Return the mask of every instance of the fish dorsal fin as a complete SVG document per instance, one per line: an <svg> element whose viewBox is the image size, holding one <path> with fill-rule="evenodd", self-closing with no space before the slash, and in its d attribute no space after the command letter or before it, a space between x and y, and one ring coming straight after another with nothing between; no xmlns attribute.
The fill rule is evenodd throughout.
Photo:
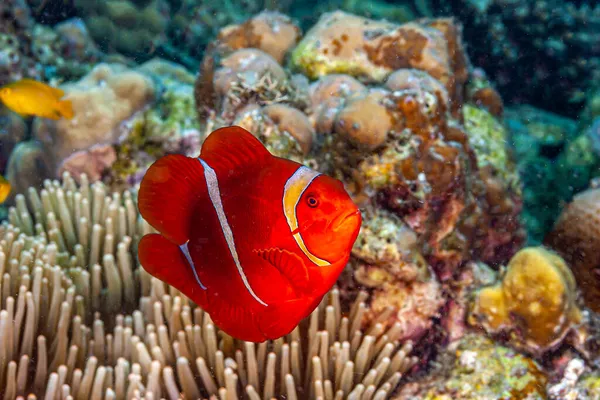
<svg viewBox="0 0 600 400"><path fill-rule="evenodd" d="M268 262L280 271L280 273L287 278L296 290L303 291L307 288L309 279L307 268L301 258L297 255L284 249L276 248L272 248L268 249L254 250L256 254Z"/></svg>
<svg viewBox="0 0 600 400"><path fill-rule="evenodd" d="M220 178L231 177L244 171L248 171L261 166L272 156L263 144L253 134L238 126L231 126L218 129L211 133L203 143L200 157L217 172Z"/></svg>
<svg viewBox="0 0 600 400"><path fill-rule="evenodd" d="M59 98L63 97L65 93L64 91L58 88L50 86L50 85L30 79L25 78L20 81L24 84L35 87L41 90L51 93Z"/></svg>

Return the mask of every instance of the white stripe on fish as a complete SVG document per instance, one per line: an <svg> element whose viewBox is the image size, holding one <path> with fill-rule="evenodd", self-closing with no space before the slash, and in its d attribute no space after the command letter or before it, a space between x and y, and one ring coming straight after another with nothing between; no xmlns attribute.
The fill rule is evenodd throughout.
<svg viewBox="0 0 600 400"><path fill-rule="evenodd" d="M188 245L189 241L179 246L181 250L186 258L192 270L196 280L200 287L204 290L206 290L206 288L201 282L197 274L197 272L193 261L189 252Z"/></svg>
<svg viewBox="0 0 600 400"><path fill-rule="evenodd" d="M205 161L200 158L198 158L204 169L204 175L206 182L210 199L213 206L217 214L223 234L225 238L239 274L248 292L254 297L256 301L265 306L269 306L265 302L258 297L251 287L244 272L239 260L232 231L226 217L223 206L219 187L218 178L215 172Z"/></svg>

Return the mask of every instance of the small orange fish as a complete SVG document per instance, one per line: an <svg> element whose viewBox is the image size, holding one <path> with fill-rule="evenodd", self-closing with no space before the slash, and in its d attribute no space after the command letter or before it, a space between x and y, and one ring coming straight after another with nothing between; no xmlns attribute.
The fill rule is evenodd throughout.
<svg viewBox="0 0 600 400"><path fill-rule="evenodd" d="M232 337L247 341L260 342L281 337L291 332L301 320L310 314L333 285L348 262L351 249L357 237L362 221L360 212L338 180L319 173L295 162L271 155L259 140L240 127L228 127L214 131L203 143L200 158L191 158L180 155L168 155L155 162L142 179L138 197L138 204L142 217L161 233L145 235L140 241L138 251L140 263L147 272L181 291L209 314L215 324Z"/></svg>
<svg viewBox="0 0 600 400"><path fill-rule="evenodd" d="M0 175L0 204L2 204L6 199L10 193L11 189L11 185L10 182Z"/></svg>
<svg viewBox="0 0 600 400"><path fill-rule="evenodd" d="M0 88L0 99L8 108L24 117L31 116L37 116L57 120L61 118L72 119L74 114L71 101L69 100L59 100L66 94L62 90L31 79L22 79L22 80L8 84Z"/></svg>

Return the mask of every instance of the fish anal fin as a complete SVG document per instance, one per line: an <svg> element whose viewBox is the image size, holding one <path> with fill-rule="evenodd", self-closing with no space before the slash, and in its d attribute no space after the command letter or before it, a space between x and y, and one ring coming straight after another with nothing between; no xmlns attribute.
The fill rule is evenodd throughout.
<svg viewBox="0 0 600 400"><path fill-rule="evenodd" d="M303 292L307 289L309 280L308 271L302 259L297 255L287 250L278 248L270 248L268 249L254 250L255 253L262 258L278 269L283 276L290 281L291 285L298 291Z"/></svg>
<svg viewBox="0 0 600 400"><path fill-rule="evenodd" d="M200 157L210 165L217 173L221 177L231 177L240 172L251 170L255 167L259 167L272 156L263 144L254 136L249 132L242 128L237 126L230 126L222 128L216 130L209 135L203 143Z"/></svg>
<svg viewBox="0 0 600 400"><path fill-rule="evenodd" d="M199 160L181 155L168 155L158 160L150 166L141 182L138 197L138 207L143 218L169 240L179 245L185 244L189 240L190 218L195 204L200 196L206 195L207 191L203 168Z"/></svg>
<svg viewBox="0 0 600 400"><path fill-rule="evenodd" d="M142 237L138 246L138 253L139 261L142 266L149 274L162 281L172 286L181 292L201 307L205 308L207 304L206 295L206 291L201 288L196 279L190 265L179 247L159 234L148 234Z"/></svg>
<svg viewBox="0 0 600 400"><path fill-rule="evenodd" d="M230 303L226 297L219 296L215 294L210 296L209 301L208 313L216 326L227 334L237 339L252 342L262 342L267 340L258 328L255 316L251 310L239 305Z"/></svg>

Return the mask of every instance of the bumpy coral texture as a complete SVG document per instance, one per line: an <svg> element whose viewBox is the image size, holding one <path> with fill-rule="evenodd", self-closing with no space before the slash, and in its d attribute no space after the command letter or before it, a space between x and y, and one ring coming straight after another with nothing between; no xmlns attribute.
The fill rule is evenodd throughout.
<svg viewBox="0 0 600 400"><path fill-rule="evenodd" d="M404 386L395 400L410 400L414 399L433 400L440 400L503 399L525 400L530 399L546 399L545 387L547 379L541 367L532 359L514 352L512 349L498 345L487 337L471 334L466 336L457 344L456 349L448 349L442 356L430 377Z"/></svg>
<svg viewBox="0 0 600 400"><path fill-rule="evenodd" d="M538 354L555 347L575 325L581 321L581 314L576 303L577 289L574 277L569 268L561 257L541 247L523 249L512 258L502 279L498 284L479 290L476 294L469 319L472 324L483 326L488 332L493 334L508 331L512 332L517 345Z"/></svg>
<svg viewBox="0 0 600 400"><path fill-rule="evenodd" d="M545 243L561 254L569 264L576 278L585 300L586 305L596 312L600 311L600 189L590 189L577 195L570 204L566 206L556 223L553 229L545 239Z"/></svg>

